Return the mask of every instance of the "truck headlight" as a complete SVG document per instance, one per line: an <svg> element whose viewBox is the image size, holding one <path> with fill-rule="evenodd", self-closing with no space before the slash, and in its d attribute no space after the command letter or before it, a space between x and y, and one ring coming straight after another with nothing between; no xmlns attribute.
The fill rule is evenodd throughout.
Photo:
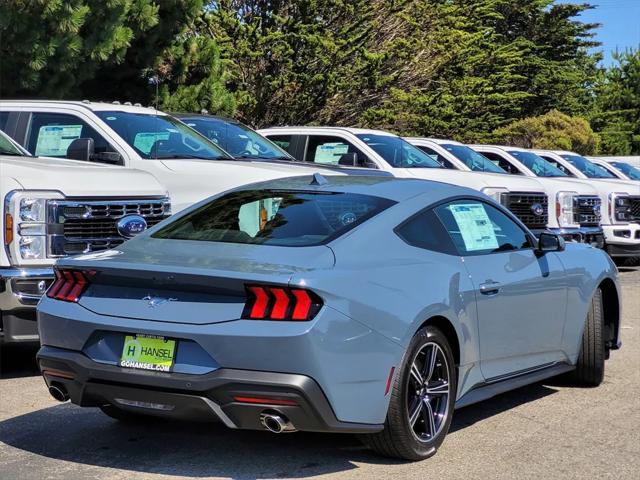
<svg viewBox="0 0 640 480"><path fill-rule="evenodd" d="M556 198L556 214L559 226L566 228L580 226L575 222L574 211L574 200L577 192L562 191L557 193Z"/></svg>
<svg viewBox="0 0 640 480"><path fill-rule="evenodd" d="M617 192L609 195L609 210L612 218L615 223L628 223L631 218L631 203L627 192Z"/></svg>
<svg viewBox="0 0 640 480"><path fill-rule="evenodd" d="M52 191L13 191L6 196L4 204L5 236L5 245L13 265L19 265L52 264L55 260L47 258L47 201L65 198L60 192Z"/></svg>
<svg viewBox="0 0 640 480"><path fill-rule="evenodd" d="M481 192L495 200L498 203L505 205L506 201L506 197L510 191L503 187L486 187L481 190Z"/></svg>

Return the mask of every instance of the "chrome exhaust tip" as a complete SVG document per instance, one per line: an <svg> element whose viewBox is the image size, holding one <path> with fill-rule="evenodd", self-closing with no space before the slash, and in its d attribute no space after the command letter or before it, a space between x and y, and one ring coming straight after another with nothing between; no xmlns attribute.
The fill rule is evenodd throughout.
<svg viewBox="0 0 640 480"><path fill-rule="evenodd" d="M285 417L277 413L263 412L260 415L260 422L265 429L273 433L286 433L295 432L296 430L292 423Z"/></svg>
<svg viewBox="0 0 640 480"><path fill-rule="evenodd" d="M69 400L69 396L66 390L63 386L59 386L54 384L49 386L48 390L51 396L56 400L60 402L65 402Z"/></svg>

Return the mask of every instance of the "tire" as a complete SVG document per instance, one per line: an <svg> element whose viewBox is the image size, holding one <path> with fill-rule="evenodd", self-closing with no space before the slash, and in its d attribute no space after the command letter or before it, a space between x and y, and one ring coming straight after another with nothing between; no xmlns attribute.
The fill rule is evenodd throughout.
<svg viewBox="0 0 640 480"><path fill-rule="evenodd" d="M122 409L110 404L99 406L99 409L106 415L113 419L117 420L124 423L145 423L151 421L153 417L148 415L137 413L132 412Z"/></svg>
<svg viewBox="0 0 640 480"><path fill-rule="evenodd" d="M594 387L601 384L604 377L606 350L604 336L604 326L602 292L599 288L594 293L588 313L582 338L581 347L576 365L576 369L573 373L573 380L577 385L590 387Z"/></svg>
<svg viewBox="0 0 640 480"><path fill-rule="evenodd" d="M434 455L448 432L453 414L457 382L453 355L447 339L441 331L432 326L427 326L418 331L411 341L399 370L395 376L390 393L390 402L383 430L374 434L362 435L361 440L374 451L383 456L408 460L423 460ZM426 359L435 351L436 360L429 376ZM419 386L418 377L411 371L414 364L420 372L420 378L426 379L427 383L422 383L422 389L418 391ZM413 413L414 422L412 427L410 409ZM445 389L444 380L449 388ZM429 416L434 422L428 421ZM438 412L441 416L433 415Z"/></svg>

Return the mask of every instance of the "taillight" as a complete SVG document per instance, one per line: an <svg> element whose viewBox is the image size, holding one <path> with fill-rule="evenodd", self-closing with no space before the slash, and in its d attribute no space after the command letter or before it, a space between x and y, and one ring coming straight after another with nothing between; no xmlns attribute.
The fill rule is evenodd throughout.
<svg viewBox="0 0 640 480"><path fill-rule="evenodd" d="M95 275L95 271L86 271L66 269L55 269L56 279L48 290L46 294L49 298L71 302L77 302L89 285L91 278Z"/></svg>
<svg viewBox="0 0 640 480"><path fill-rule="evenodd" d="M259 320L308 321L313 319L322 307L323 303L319 296L313 292L302 288L260 285L247 285L246 289L248 298L241 318Z"/></svg>

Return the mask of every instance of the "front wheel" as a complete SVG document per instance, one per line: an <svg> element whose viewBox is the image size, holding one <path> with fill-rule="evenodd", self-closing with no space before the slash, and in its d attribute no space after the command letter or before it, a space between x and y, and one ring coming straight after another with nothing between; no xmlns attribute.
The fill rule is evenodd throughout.
<svg viewBox="0 0 640 480"><path fill-rule="evenodd" d="M579 354L576 366L576 369L573 373L573 381L579 385L594 387L600 385L604 378L606 351L604 335L604 324L602 291L598 287L593 296L586 320Z"/></svg>
<svg viewBox="0 0 640 480"><path fill-rule="evenodd" d="M399 371L395 376L390 394L390 403L383 431L373 434L363 436L363 440L368 446L381 455L409 460L422 460L434 455L446 436L450 426L454 408L456 389L456 378L454 360L448 341L442 332L433 326L427 326L417 332L411 342Z"/></svg>

